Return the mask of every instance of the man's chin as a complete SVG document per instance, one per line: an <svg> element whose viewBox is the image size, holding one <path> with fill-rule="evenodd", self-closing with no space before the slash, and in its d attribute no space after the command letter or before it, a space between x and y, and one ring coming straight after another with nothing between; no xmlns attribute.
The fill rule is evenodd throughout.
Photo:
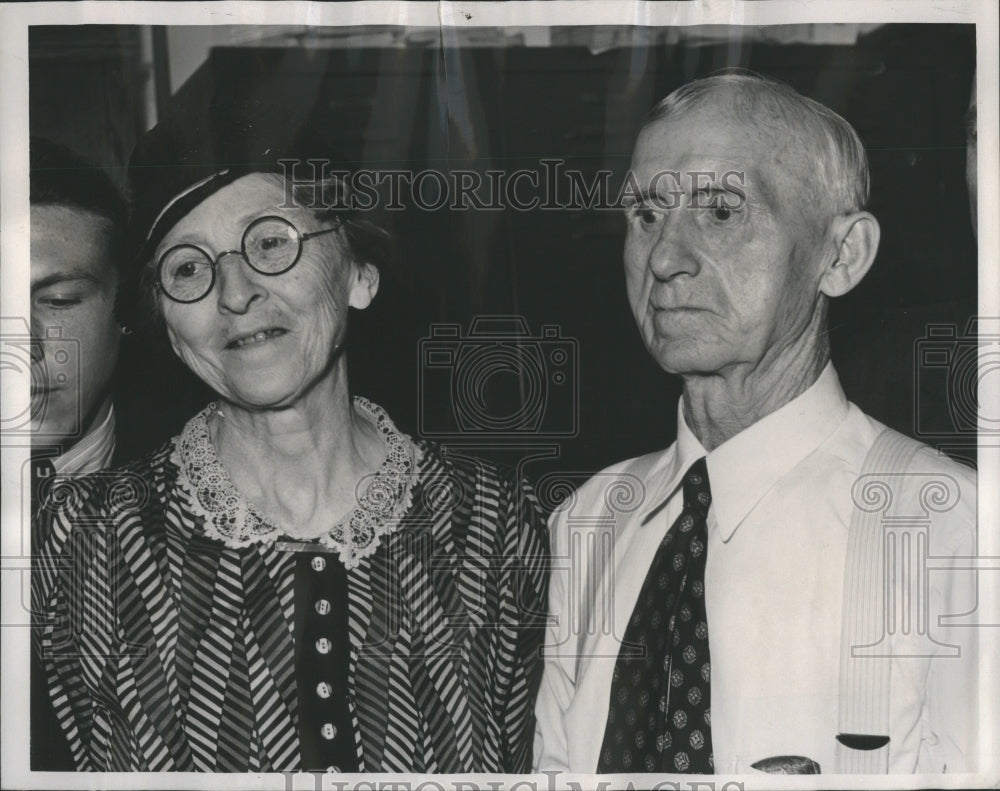
<svg viewBox="0 0 1000 791"><path fill-rule="evenodd" d="M676 375L712 374L722 367L717 355L718 349L706 348L706 344L699 339L689 337L669 338L658 336L647 346L650 354L662 369L668 373Z"/></svg>

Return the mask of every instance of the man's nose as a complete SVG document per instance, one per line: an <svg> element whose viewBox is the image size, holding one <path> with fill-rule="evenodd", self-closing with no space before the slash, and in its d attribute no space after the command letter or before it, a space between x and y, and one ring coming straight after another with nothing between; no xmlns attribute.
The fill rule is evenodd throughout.
<svg viewBox="0 0 1000 791"><path fill-rule="evenodd" d="M217 261L217 287L219 291L219 305L220 309L239 314L245 313L253 302L265 299L267 292L262 283L263 276L253 270L240 252L230 251L222 254Z"/></svg>
<svg viewBox="0 0 1000 791"><path fill-rule="evenodd" d="M651 272L659 279L668 280L683 274L694 276L700 271L700 266L690 246L687 236L685 207L676 207L662 212L658 234L649 252L648 263Z"/></svg>

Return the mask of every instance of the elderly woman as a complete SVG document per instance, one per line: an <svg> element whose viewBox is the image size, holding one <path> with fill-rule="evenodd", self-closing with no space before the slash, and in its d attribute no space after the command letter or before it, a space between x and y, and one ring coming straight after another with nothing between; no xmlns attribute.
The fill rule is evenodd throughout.
<svg viewBox="0 0 1000 791"><path fill-rule="evenodd" d="M80 770L516 772L528 770L545 589L545 528L531 492L486 462L454 456L400 432L382 408L350 392L344 348L350 309L365 310L378 291L377 230L350 213L324 208L321 186L287 182L268 153L239 167L176 167L188 184L158 192L143 247L141 291L179 358L218 395L159 451L114 473L84 478L50 492L46 543L35 579L35 606L51 617L41 637L53 705ZM138 184L137 199L149 216L150 198Z"/></svg>

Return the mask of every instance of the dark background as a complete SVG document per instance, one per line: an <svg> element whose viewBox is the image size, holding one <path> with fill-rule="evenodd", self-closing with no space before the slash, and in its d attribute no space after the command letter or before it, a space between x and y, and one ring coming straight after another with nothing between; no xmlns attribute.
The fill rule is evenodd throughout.
<svg viewBox="0 0 1000 791"><path fill-rule="evenodd" d="M221 97L246 96L280 107L279 122L321 132L341 158L368 168L540 169L539 158L555 157L586 173L611 168L617 185L627 169L634 138L649 107L682 83L727 66L742 66L781 79L840 113L856 128L869 152L872 174L871 210L882 223L882 241L876 265L858 289L835 303L830 320L834 358L849 398L879 420L967 459L976 453L953 410L947 370L915 367L915 345L931 322L953 323L960 337L976 306L976 252L964 179L965 120L975 61L973 25L891 25L865 35L853 46L693 40L671 45L637 33L633 45L599 52L574 44L572 32L554 36L551 47L256 48L219 46L173 97L158 96L161 111L200 113ZM619 212L602 211L426 211L413 207L379 217L397 239L398 261L386 272L374 307L352 316L349 355L352 389L384 406L404 431L456 428L449 440L505 462L541 453L529 470L535 477L550 469L593 471L622 459L666 446L674 439L679 382L658 369L641 344L625 296L621 261L625 222ZM121 184L132 144L145 128L138 27L32 27L30 35L30 128L99 160ZM168 354L130 338L124 355L118 409L142 428L141 445L151 446L173 434L210 395ZM522 315L535 341L488 343L467 338L472 319L489 314ZM420 342L437 323L459 324L464 340L435 346L458 349L451 367L424 368ZM486 401L481 412L465 411L477 432L458 422L462 393L477 375ZM475 364L480 354L500 365L492 368ZM539 339L543 325L554 325L553 337ZM558 370L570 373L562 386L552 379ZM551 356L559 349L571 353L568 363ZM573 353L579 387L573 386Z"/></svg>

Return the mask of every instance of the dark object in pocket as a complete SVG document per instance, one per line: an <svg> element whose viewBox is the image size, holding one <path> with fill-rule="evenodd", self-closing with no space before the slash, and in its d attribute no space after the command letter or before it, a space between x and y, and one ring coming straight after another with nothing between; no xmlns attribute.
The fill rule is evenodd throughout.
<svg viewBox="0 0 1000 791"><path fill-rule="evenodd" d="M821 774L821 769L818 763L805 756L775 756L759 760L751 765L753 769L772 774Z"/></svg>

